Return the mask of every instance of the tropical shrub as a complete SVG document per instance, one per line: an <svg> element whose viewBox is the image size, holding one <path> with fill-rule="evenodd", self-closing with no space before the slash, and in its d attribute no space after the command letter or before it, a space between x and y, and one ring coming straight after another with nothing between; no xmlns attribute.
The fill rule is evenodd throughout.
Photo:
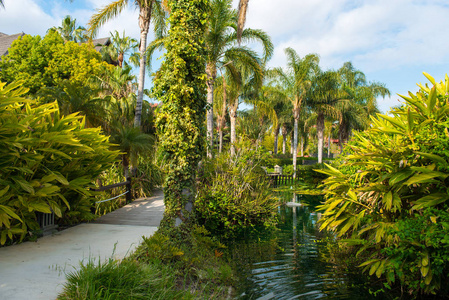
<svg viewBox="0 0 449 300"><path fill-rule="evenodd" d="M20 80L24 81L23 86L29 88L29 94L36 94L42 87L55 87L60 86L65 80L69 81L72 85L84 86L90 77L101 74L105 68L112 68L106 62L102 62L100 53L95 50L92 44L80 44L73 42L64 42L63 38L56 32L49 31L47 35L43 37L26 35L14 41L8 51L8 54L0 59L0 80L9 83Z"/></svg>
<svg viewBox="0 0 449 300"><path fill-rule="evenodd" d="M335 232L347 245L351 245L363 262L359 265L370 274L385 279L387 288L398 282L403 289L413 295L435 293L442 295L449 273L448 236L449 180L449 122L447 117L449 112L449 79L447 75L444 82L438 83L430 76L425 74L433 86L420 85L420 90L415 94L409 93L409 97L401 96L406 102L400 107L392 110L389 115L378 115L374 118L372 127L364 132L355 134L346 151L349 154L342 158L342 165L337 169L330 166L319 171L329 176L323 186L328 198L321 208L324 212L320 228Z"/></svg>
<svg viewBox="0 0 449 300"><path fill-rule="evenodd" d="M199 185L199 192L195 204L196 210L199 216L200 221L210 230L225 237L230 237L245 229L260 225L269 227L275 225L278 202L269 189L265 173L261 167L258 159L257 150L243 150L238 151L233 157L224 154L211 161L205 163L203 178Z"/></svg>
<svg viewBox="0 0 449 300"><path fill-rule="evenodd" d="M89 190L97 176L104 170L110 167L117 157L119 151L111 151L108 137L101 134L99 128L85 128L84 118L74 114L64 116L60 115L57 103L39 104L38 101L22 98L27 91L20 83L6 84L0 82L0 241L2 245L16 237L23 239L29 231L39 229L36 219L36 212L47 213L55 212L56 217L66 222L80 221L93 216L91 212L93 195Z"/></svg>

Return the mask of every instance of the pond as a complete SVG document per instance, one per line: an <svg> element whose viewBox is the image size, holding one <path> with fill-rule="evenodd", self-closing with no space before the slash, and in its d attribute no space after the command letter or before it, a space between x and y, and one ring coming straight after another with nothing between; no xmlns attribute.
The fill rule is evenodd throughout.
<svg viewBox="0 0 449 300"><path fill-rule="evenodd" d="M357 269L351 272L326 262L325 258L328 252L325 243L319 241L325 237L318 231L317 222L321 215L316 212L313 205L307 204L315 200L304 196L297 196L289 202L301 203L291 207L284 205L279 208L279 231L248 235L236 241L229 249L232 258L241 277L237 292L237 299L318 299L322 298L331 299L387 299L386 295L377 294L377 298L370 293L370 288Z"/></svg>

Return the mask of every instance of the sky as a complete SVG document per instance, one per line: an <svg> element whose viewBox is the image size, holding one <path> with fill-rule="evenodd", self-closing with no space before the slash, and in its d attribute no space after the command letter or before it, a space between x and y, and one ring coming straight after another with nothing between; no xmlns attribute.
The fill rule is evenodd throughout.
<svg viewBox="0 0 449 300"><path fill-rule="evenodd" d="M410 91L414 93L418 90L417 83L427 83L427 79L421 74L426 71L438 81L442 81L449 68L449 42L447 32L449 25L449 1L444 0L255 0L250 0L248 10L246 27L263 30L271 36L275 49L269 67L286 67L285 48L291 47L302 57L313 52L320 56L320 65L323 70L340 68L344 62L351 61L355 67L364 73L368 81L384 83L391 93L391 97L377 99L381 111L386 112L392 107L400 104L398 94L406 95ZM62 0L4 0L5 9L0 8L0 32L11 34L22 32L33 35L45 35L47 28L60 25L66 14L76 18L78 24L85 26L92 14L113 0L75 0L71 2ZM139 39L139 29L137 19L138 13L131 4L129 9L125 10L120 17L109 22L102 27L97 37L107 37L111 31L117 30L135 38ZM233 7L237 7L237 0L233 0ZM154 37L149 34L149 42ZM146 83L151 80L147 76Z"/></svg>

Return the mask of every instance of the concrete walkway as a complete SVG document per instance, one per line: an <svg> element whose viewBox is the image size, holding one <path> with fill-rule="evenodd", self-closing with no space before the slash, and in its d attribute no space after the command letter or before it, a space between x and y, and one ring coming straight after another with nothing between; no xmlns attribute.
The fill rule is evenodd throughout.
<svg viewBox="0 0 449 300"><path fill-rule="evenodd" d="M62 290L65 282L65 273L69 273L79 266L80 262L91 258L104 260L114 255L114 258L122 258L132 251L141 241L141 236L149 236L155 232L162 218L164 209L163 200L163 191L159 190L150 198L137 200L126 206L102 217L91 223L79 225L40 239L36 242L26 242L21 244L0 248L0 300L14 300L55 299Z"/></svg>

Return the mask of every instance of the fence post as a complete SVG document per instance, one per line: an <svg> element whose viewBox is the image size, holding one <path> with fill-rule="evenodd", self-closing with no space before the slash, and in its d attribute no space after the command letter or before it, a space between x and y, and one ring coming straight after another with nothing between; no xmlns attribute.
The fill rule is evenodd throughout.
<svg viewBox="0 0 449 300"><path fill-rule="evenodd" d="M126 197L126 202L128 203L132 202L133 198L132 193L132 188L131 177L127 177L129 178L126 178L127 183L126 186L126 192L127 190Z"/></svg>

